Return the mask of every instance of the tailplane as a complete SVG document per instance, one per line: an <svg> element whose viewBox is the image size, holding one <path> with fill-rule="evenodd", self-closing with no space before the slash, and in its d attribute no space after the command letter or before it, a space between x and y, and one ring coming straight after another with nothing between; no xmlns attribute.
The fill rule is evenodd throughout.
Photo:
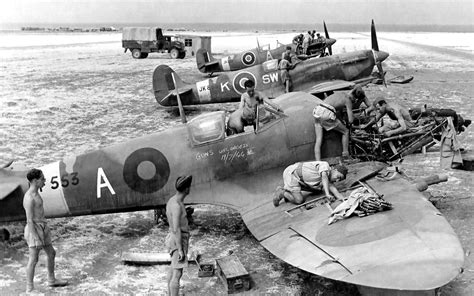
<svg viewBox="0 0 474 296"><path fill-rule="evenodd" d="M192 91L192 86L185 83L180 78L169 66L165 65L160 65L155 68L153 75L153 87L155 98L160 105L167 106L177 106L177 94L182 95Z"/></svg>
<svg viewBox="0 0 474 296"><path fill-rule="evenodd" d="M206 49L202 48L199 48L196 54L196 60L197 66L200 72L205 73L219 72L220 70L219 64L219 60L216 60Z"/></svg>

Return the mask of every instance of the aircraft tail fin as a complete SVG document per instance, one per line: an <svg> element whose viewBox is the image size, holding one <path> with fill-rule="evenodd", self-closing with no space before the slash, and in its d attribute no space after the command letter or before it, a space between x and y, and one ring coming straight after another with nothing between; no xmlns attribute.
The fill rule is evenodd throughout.
<svg viewBox="0 0 474 296"><path fill-rule="evenodd" d="M214 58L211 53L209 53L206 49L202 48L199 48L196 54L196 60L197 66L200 72L204 73L215 72L219 71L219 61Z"/></svg>
<svg viewBox="0 0 474 296"><path fill-rule="evenodd" d="M153 75L153 87L155 98L160 105L167 106L177 106L177 94L182 95L192 91L192 86L185 83L181 79L169 66L165 65L160 65L155 68Z"/></svg>

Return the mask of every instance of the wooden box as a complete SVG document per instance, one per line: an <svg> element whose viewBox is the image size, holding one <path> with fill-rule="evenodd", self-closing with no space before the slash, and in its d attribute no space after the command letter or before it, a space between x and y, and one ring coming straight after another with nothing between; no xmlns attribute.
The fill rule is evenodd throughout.
<svg viewBox="0 0 474 296"><path fill-rule="evenodd" d="M236 293L248 290L250 289L250 276L236 255L230 255L216 260L216 273L224 285L226 289L228 294Z"/></svg>

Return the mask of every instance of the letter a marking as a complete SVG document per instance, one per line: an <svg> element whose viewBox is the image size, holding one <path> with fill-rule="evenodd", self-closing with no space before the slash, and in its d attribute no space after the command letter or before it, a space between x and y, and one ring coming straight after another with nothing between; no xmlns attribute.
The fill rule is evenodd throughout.
<svg viewBox="0 0 474 296"><path fill-rule="evenodd" d="M98 168L97 177L97 198L101 198L101 190L103 187L107 187L113 196L114 194L115 196L115 192L110 183L105 173L101 167ZM102 184L102 180L104 181Z"/></svg>

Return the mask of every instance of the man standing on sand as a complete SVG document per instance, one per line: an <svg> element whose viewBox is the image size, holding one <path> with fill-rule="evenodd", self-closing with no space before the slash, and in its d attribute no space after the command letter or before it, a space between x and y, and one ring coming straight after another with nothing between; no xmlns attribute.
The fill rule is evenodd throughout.
<svg viewBox="0 0 474 296"><path fill-rule="evenodd" d="M170 227L170 231L166 239L166 243L171 257L171 264L168 275L168 293L172 296L178 296L180 281L184 268L188 266L187 256L189 241L189 227L184 204L184 200L189 193L192 180L192 176L182 176L177 178L175 185L177 192L167 203L166 208L166 213Z"/></svg>
<svg viewBox="0 0 474 296"><path fill-rule="evenodd" d="M27 276L27 283L26 292L31 292L34 288L34 274L40 251L44 249L47 255L48 285L52 287L66 286L69 282L56 279L54 270L55 266L55 258L56 252L52 245L50 229L47 225L44 213L43 200L38 191L45 186L45 178L41 170L36 169L32 169L27 173L27 177L30 187L25 194L23 201L23 206L25 210L27 223L25 227L24 235L29 248L29 259L26 270Z"/></svg>
<svg viewBox="0 0 474 296"><path fill-rule="evenodd" d="M370 107L370 104L364 92L360 86L356 86L352 91L347 94L342 92L337 92L329 96L320 104L315 107L313 111L313 115L315 119L315 128L316 140L314 150L316 160L321 160L321 148L323 136L323 128L327 131L334 129L336 131L342 134L342 159L351 162L349 154L349 129L343 124L341 120L336 117L336 113L341 111L346 108L348 119L348 124L351 125L354 119L353 112L353 106L360 106L361 102Z"/></svg>
<svg viewBox="0 0 474 296"><path fill-rule="evenodd" d="M291 50L292 50L291 46L287 46L285 52L282 53L282 57L280 61L279 66L281 77L282 83L284 84L285 88L285 93L289 93L291 89L291 82L292 84L291 77L289 71L293 66L291 62Z"/></svg>

